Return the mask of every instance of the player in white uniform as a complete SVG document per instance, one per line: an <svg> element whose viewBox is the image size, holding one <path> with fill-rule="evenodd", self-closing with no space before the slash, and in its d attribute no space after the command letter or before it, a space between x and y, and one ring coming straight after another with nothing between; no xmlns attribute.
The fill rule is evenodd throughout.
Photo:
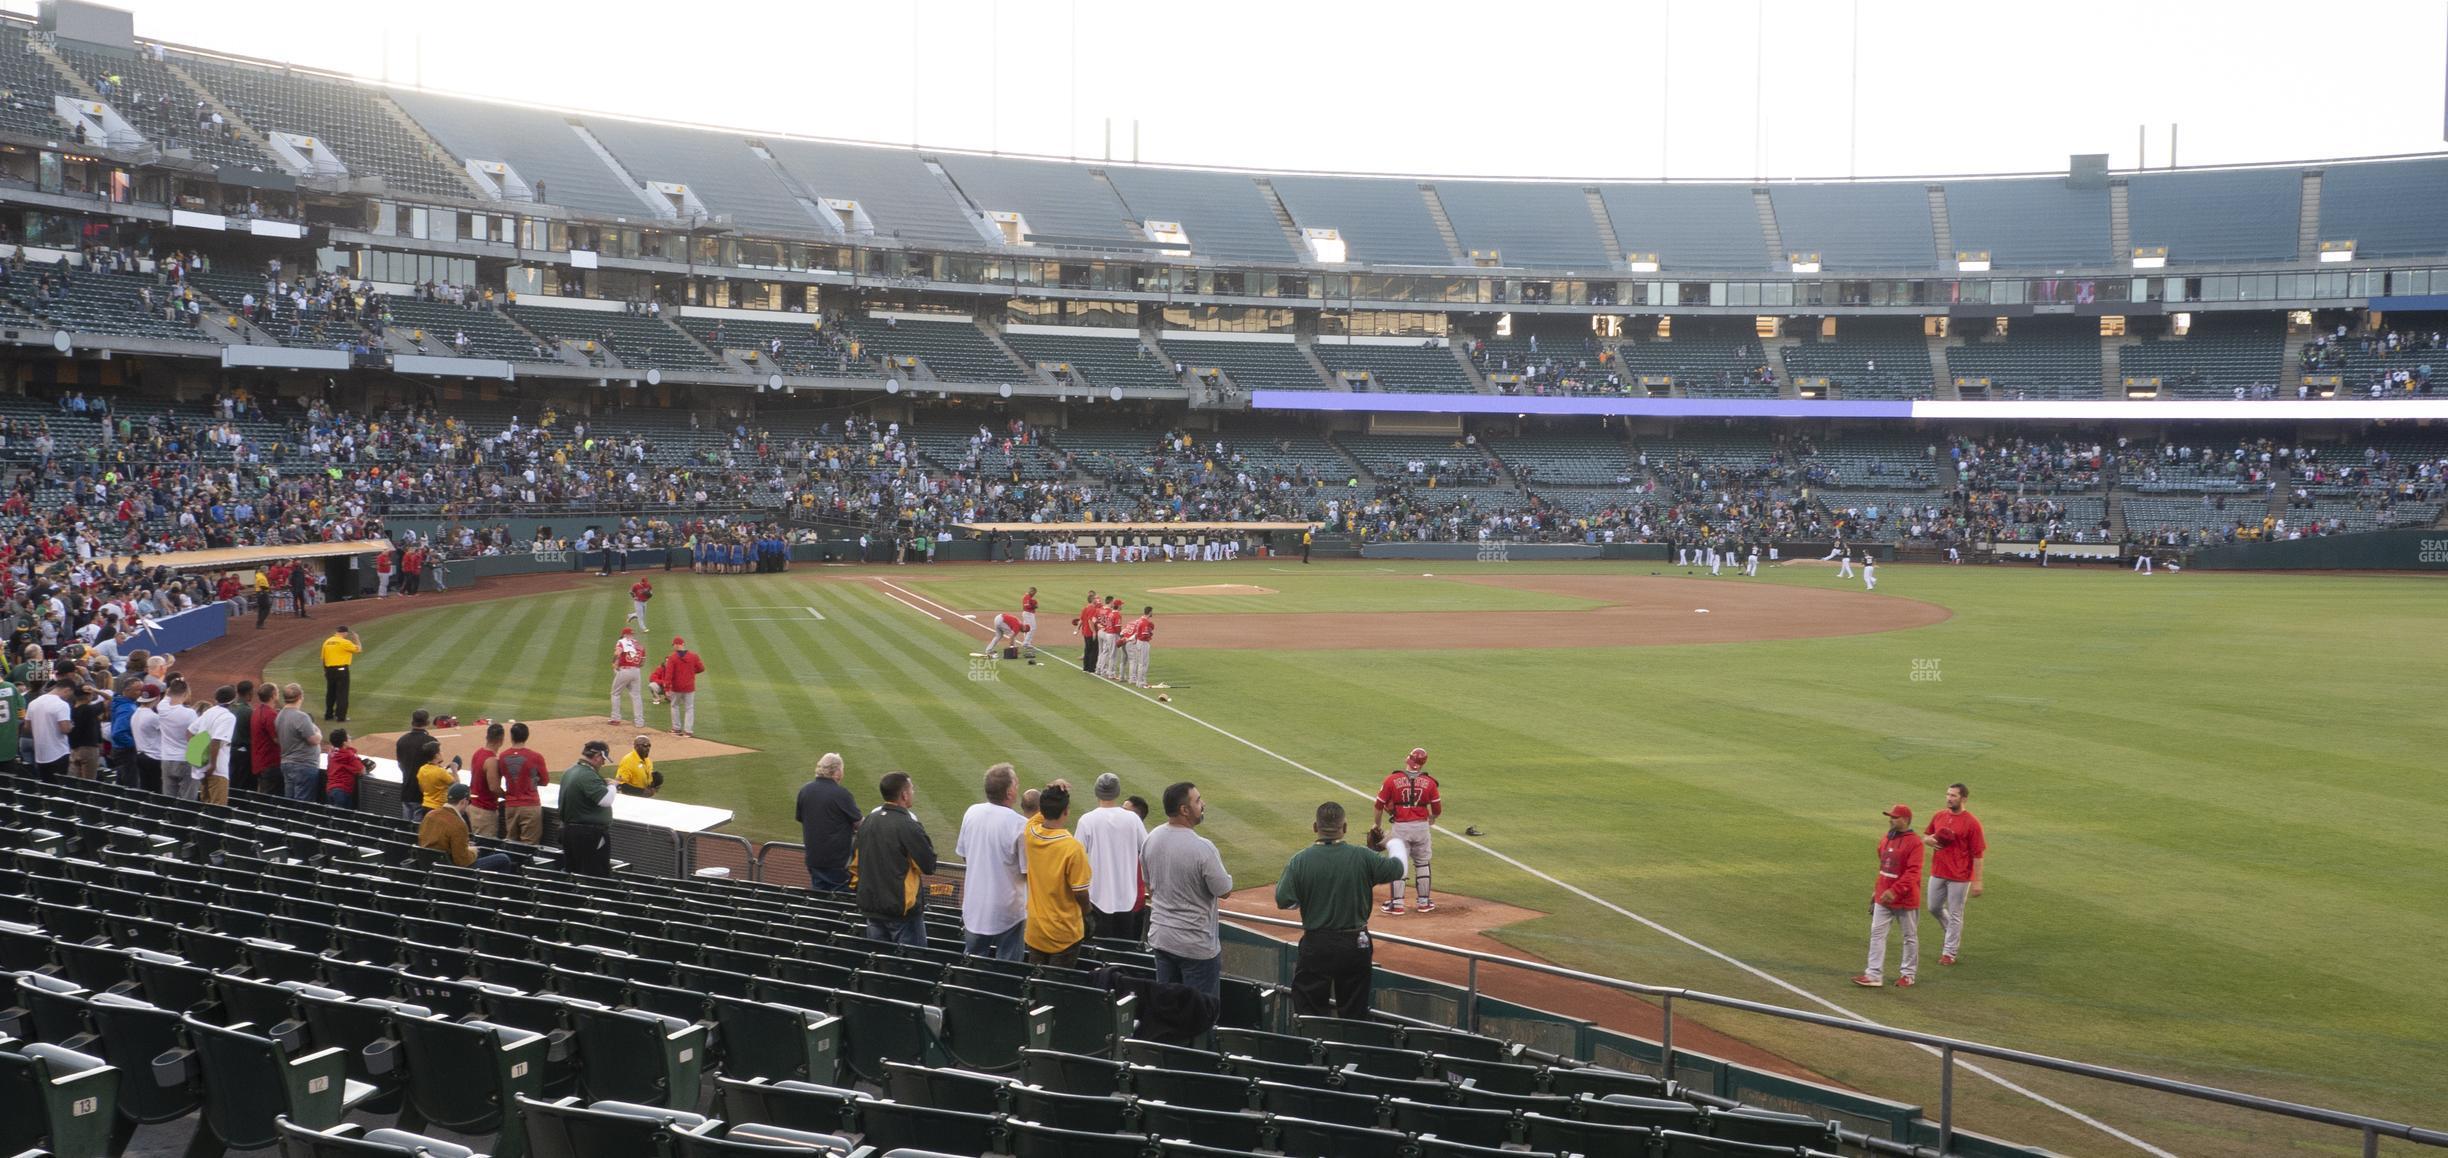
<svg viewBox="0 0 2448 1158"><path fill-rule="evenodd" d="M1850 550L1845 550L1839 559L1840 567L1837 577L1844 578L1852 578L1854 574Z"/></svg>
<svg viewBox="0 0 2448 1158"><path fill-rule="evenodd" d="M2138 573L2149 575L2154 573L2153 569L2154 559L2145 546L2137 556L2133 570Z"/></svg>
<svg viewBox="0 0 2448 1158"><path fill-rule="evenodd" d="M1760 547L1755 540L1749 545L1746 564L1743 573L1747 577L1753 577L1757 575L1760 562Z"/></svg>
<svg viewBox="0 0 2448 1158"><path fill-rule="evenodd" d="M1865 555L1863 563L1862 576L1867 591L1875 591L1876 580L1875 571L1875 558Z"/></svg>
<svg viewBox="0 0 2448 1158"><path fill-rule="evenodd" d="M615 664L611 687L611 713L607 722L611 724L623 724L621 712L622 696L626 694L631 704L629 724L643 728L643 694L641 688L643 651L634 638L635 628L624 627L615 646Z"/></svg>

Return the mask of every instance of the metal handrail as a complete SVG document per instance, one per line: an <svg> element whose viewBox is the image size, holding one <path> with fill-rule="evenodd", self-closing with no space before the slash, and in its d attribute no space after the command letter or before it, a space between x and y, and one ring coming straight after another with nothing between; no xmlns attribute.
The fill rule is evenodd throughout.
<svg viewBox="0 0 2448 1158"><path fill-rule="evenodd" d="M1682 1000L1905 1042L1937 1051L1941 1059L1940 1154L1951 1148L1954 1054L1966 1054L2362 1132L2366 1156L2376 1156L2381 1137L2448 1149L2448 1132L2061 1058L1683 988L1643 984L1529 960L1371 931L1370 939L1464 959L1470 963L1469 1006L1476 1010L1478 964L1489 963L1640 995L1662 998L1665 1005L1662 1047L1668 1078L1673 1070L1673 1002ZM1297 930L1303 926L1297 921L1252 914L1224 913L1221 920Z"/></svg>

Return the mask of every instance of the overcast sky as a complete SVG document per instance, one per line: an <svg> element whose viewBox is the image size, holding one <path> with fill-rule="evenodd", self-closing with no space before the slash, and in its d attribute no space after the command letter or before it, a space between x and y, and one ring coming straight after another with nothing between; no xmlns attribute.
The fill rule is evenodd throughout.
<svg viewBox="0 0 2448 1158"><path fill-rule="evenodd" d="M2118 169L2138 163L2138 127L2148 125L2147 163L2166 165L2171 121L2186 165L2440 150L2448 47L2448 2L2369 0L2308 6L2241 0L2064 0L2026 4L1939 0L1630 0L1482 3L1243 0L1233 3L1155 4L1110 0L602 3L478 0L336 5L328 0L128 0L139 36L499 99L768 131L950 148L1101 158L1111 117L1114 159L1129 159L1134 120L1140 159L1165 163L1442 174L1592 177L1789 177L2061 170L2072 152L2107 152Z"/></svg>

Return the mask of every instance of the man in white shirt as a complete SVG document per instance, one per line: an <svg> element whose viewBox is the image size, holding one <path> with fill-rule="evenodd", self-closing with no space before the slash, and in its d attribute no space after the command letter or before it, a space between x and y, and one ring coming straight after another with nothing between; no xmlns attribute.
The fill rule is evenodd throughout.
<svg viewBox="0 0 2448 1158"><path fill-rule="evenodd" d="M1025 894L1018 844L1026 819L1013 807L1016 773L1010 763L997 763L986 771L983 788L985 800L967 808L959 827L956 849L966 868L962 905L965 954L1005 961L1021 961L1024 947Z"/></svg>
<svg viewBox="0 0 2448 1158"><path fill-rule="evenodd" d="M172 678L158 707L159 725L154 756L160 762L162 791L171 798L193 801L200 798L201 780L186 758L191 730L197 718L196 712L186 705L189 689L184 679Z"/></svg>
<svg viewBox="0 0 2448 1158"><path fill-rule="evenodd" d="M1099 775L1093 787L1099 805L1077 818L1074 829L1091 865L1089 936L1137 943L1144 937L1144 909L1141 904L1139 858L1145 830L1137 814L1122 806L1119 779L1113 772Z"/></svg>
<svg viewBox="0 0 2448 1158"><path fill-rule="evenodd" d="M190 733L209 736L199 799L206 804L225 805L228 800L231 747L236 725L236 717L232 706L236 698L236 689L230 685L222 685L216 691L214 704L201 713L190 726Z"/></svg>
<svg viewBox="0 0 2448 1158"><path fill-rule="evenodd" d="M72 708L66 696L73 682L65 677L56 677L49 681L44 694L31 701L26 708L26 724L31 734L36 777L43 780L57 780L67 775L70 754L69 734L72 724Z"/></svg>

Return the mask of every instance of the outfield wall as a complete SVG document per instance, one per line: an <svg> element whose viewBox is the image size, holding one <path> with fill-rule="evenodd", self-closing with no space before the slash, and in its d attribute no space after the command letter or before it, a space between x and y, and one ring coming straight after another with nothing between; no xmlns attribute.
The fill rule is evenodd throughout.
<svg viewBox="0 0 2448 1158"><path fill-rule="evenodd" d="M2394 530L2290 540L2239 543L2202 550L2193 557L2192 566L2202 569L2259 570L2309 569L2316 570L2403 570L2448 571L2448 531L2427 528Z"/></svg>

